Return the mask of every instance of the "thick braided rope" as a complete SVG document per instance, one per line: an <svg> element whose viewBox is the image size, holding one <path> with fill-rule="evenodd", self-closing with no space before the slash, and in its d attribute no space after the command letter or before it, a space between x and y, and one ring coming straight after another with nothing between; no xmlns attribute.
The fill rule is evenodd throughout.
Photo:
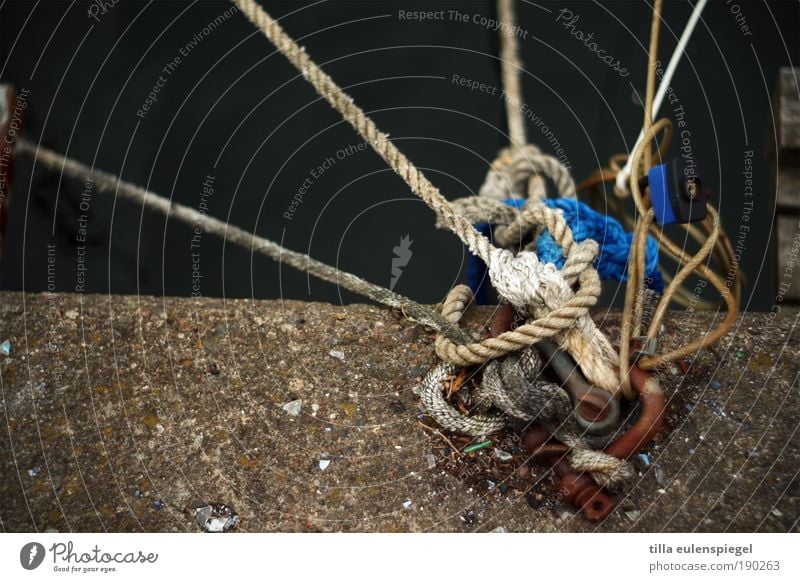
<svg viewBox="0 0 800 582"><path fill-rule="evenodd" d="M525 350L488 363L484 369L481 384L487 395L498 408L510 416L528 421L536 420L563 423L572 415L571 401L565 390L553 383L539 379L542 365L541 358L535 348L529 348Z"/></svg>
<svg viewBox="0 0 800 582"><path fill-rule="evenodd" d="M451 202L454 211L472 223L487 223L495 225L494 237L497 243L504 248L511 247L528 233L533 226L543 226L548 229L567 255L571 250L574 242L571 231L560 210L550 208L542 204L527 204L523 210L519 210L502 202L500 198L476 196L469 196L457 199ZM443 227L441 223L437 222L436 227Z"/></svg>
<svg viewBox="0 0 800 582"><path fill-rule="evenodd" d="M435 343L436 353L442 360L462 366L481 364L487 361L530 346L545 338L551 338L559 332L573 326L575 319L587 313L589 308L596 304L600 283L598 275L588 270L582 273L579 278L580 286L573 297L562 306L552 311L546 316L503 333L498 336L467 344L456 344L443 336L438 336ZM450 291L443 304L442 315L453 323L460 319L464 309L472 300L472 291L465 285L458 285Z"/></svg>
<svg viewBox="0 0 800 582"><path fill-rule="evenodd" d="M265 255L278 262L283 263L391 307L401 309L406 316L415 321L435 329L455 341L461 343L470 341L470 337L462 330L433 309L380 286L316 260L305 254L289 250L274 242L208 215L174 202L152 191L122 180L117 176L65 157L56 152L21 139L17 143L17 151L30 155L38 162L63 174L84 181L92 181L97 191L120 196L169 217L176 218L193 226L201 225L205 232L248 249Z"/></svg>
<svg viewBox="0 0 800 582"><path fill-rule="evenodd" d="M528 421L536 420L549 426L570 449L569 461L575 471L591 473L594 479L603 487L616 488L634 476L634 469L630 463L602 451L590 449L573 428L565 428L573 412L570 399L564 390L550 382L537 380L542 363L535 350L527 350L517 357L512 356L490 362L484 370L481 385L484 394L503 414L491 411L464 415L446 401L443 394L443 380L458 374L460 367L444 363L436 366L427 374L419 386L415 388L427 413L444 429L471 436L482 436L505 429L508 422L506 415Z"/></svg>
<svg viewBox="0 0 800 582"><path fill-rule="evenodd" d="M472 252L487 262L491 248L490 242L467 221L455 213L449 203L439 191L390 140L387 134L380 131L375 124L333 80L313 62L307 54L255 0L232 0L244 14L290 62L328 103L338 111L342 116L407 184L435 213L439 221L458 236Z"/></svg>
<svg viewBox="0 0 800 582"><path fill-rule="evenodd" d="M494 236L496 241L503 247L511 247L524 237L532 228L540 226L546 228L563 251L567 259L560 272L568 284L573 284L584 269L590 268L597 254L597 244L590 240L576 245L570 228L564 219L562 211L542 204L528 204L520 211L498 200L488 198L471 196L454 200L452 204L456 212L463 216L472 223L488 223L496 225Z"/></svg>
<svg viewBox="0 0 800 582"><path fill-rule="evenodd" d="M592 270L586 270L579 277L580 288L566 302L546 315L522 325L515 329L481 341L465 344L457 344L441 335L435 339L435 349L439 358L446 362L464 366L480 364L533 345L544 338L556 338L561 348L571 353L589 381L599 388L615 393L620 388L616 373L610 363L614 355L613 348L601 332L589 339L583 336L584 331L579 327L574 327L574 322L587 314L590 307L595 305L601 282L596 272ZM472 292L466 285L460 285L453 288L444 301L442 314L451 322L459 321L466 306L472 301ZM559 339L555 337L562 331L567 331L567 335Z"/></svg>
<svg viewBox="0 0 800 582"><path fill-rule="evenodd" d="M451 202L454 211L472 223L509 224L516 219L520 211L498 200L477 196L466 196L468 197L459 198ZM438 229L445 227L441 222L437 221L435 225Z"/></svg>
<svg viewBox="0 0 800 582"><path fill-rule="evenodd" d="M494 287L520 312L535 318L546 318L556 309L568 302L575 294L552 262L542 266L535 252L525 251L515 255L508 250L500 249L492 252L492 259L489 265L489 274ZM588 312L576 318L575 324L557 336L561 347L571 353L587 377L597 386L613 393L619 389L619 383L613 365L616 354L607 338L597 327ZM592 241L586 241L572 248L577 251L592 246L596 252L598 246ZM594 268L588 267L582 272L593 272L599 278ZM529 284L538 277L538 285Z"/></svg>
<svg viewBox="0 0 800 582"><path fill-rule="evenodd" d="M573 294L571 286L583 270L594 270L593 264L598 252L598 244L588 240L576 245L572 233L560 210L550 208L542 203L543 193L528 199L522 211L515 214L499 209L505 198L523 198L526 190L537 192L541 189L541 175L547 175L558 187L560 197L575 199L574 185L567 169L554 158L543 156L537 146L529 145L524 148L502 150L494 162L480 191L479 203L454 201L457 211L482 212L496 219L495 241L502 247L513 247L534 229L546 228L567 259L561 271L557 271L554 265L541 263L535 253L527 251L515 255L507 250L492 251L492 259L488 264L490 277L499 294L508 300L519 310L535 317L545 316L553 309L565 303ZM607 338L595 325L588 313L577 319L575 328L560 335L560 345L574 356L585 373L597 385L615 394L619 389L617 374L613 366L618 357ZM477 217L472 216L468 218L475 223Z"/></svg>
<svg viewBox="0 0 800 582"><path fill-rule="evenodd" d="M564 267L560 272L551 264L541 264L533 252L523 252L516 255L504 249L493 249L489 265L490 277L495 288L519 310L540 318L513 331L481 342L458 346L445 338L436 338L436 352L443 360L462 365L480 363L533 344L545 337L552 337L561 331L566 331L558 338L560 346L571 353L592 383L612 393L620 389L613 363L617 356L607 338L596 326L590 317L583 293L594 294L592 306L600 292L599 276L591 265L597 253L597 243L589 240L575 245L571 232L560 211L551 209L541 204L526 206L523 212L530 219L546 225L567 256ZM461 311L473 299L468 287L460 286L452 290L445 300L443 314L448 319L457 314L456 322L461 318ZM513 215L501 209L506 204L486 198L473 198L466 204L455 204L458 210L487 212L498 218L507 218ZM559 326L564 306L574 318L563 328ZM578 292L574 293L569 285L575 282L583 272L587 274ZM587 307L578 313L573 308L576 304ZM543 335L541 327L549 328Z"/></svg>
<svg viewBox="0 0 800 582"><path fill-rule="evenodd" d="M467 416L462 414L445 400L443 392L443 380L447 377L458 373L459 367L451 364L441 363L434 367L425 377L417 389L422 403L426 411L439 425L448 430L471 436L482 436L503 430L506 426L508 420L504 414L497 412L480 413Z"/></svg>

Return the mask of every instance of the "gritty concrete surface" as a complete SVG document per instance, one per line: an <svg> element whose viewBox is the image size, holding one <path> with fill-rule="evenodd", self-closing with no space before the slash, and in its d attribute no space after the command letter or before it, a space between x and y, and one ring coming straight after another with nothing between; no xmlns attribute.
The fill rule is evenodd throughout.
<svg viewBox="0 0 800 582"><path fill-rule="evenodd" d="M198 499L233 504L242 519L239 531L488 531L501 527L513 531L797 531L800 502L798 419L800 415L798 312L744 315L731 336L691 361L658 372L670 400L667 427L638 463L640 476L617 498L618 510L602 524L590 524L558 501L549 472L528 466L512 435L493 436L497 448L513 456L498 455L493 446L465 456L453 451L470 443L449 434L447 440L426 425L411 387L434 362L431 333L388 310L367 305L338 306L301 302L3 293L0 341L8 339L13 347L0 368L3 407L0 446L0 526L6 531L199 531L190 509ZM668 318L664 340L671 347L708 331L712 315L675 312ZM465 322L477 334L484 334L492 308L472 309ZM617 314L597 312L595 318L615 342L618 336Z"/></svg>

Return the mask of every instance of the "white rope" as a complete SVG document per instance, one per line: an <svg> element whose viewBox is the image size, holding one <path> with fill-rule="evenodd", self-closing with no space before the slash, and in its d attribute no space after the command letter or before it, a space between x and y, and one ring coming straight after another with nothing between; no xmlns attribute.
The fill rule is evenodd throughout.
<svg viewBox="0 0 800 582"><path fill-rule="evenodd" d="M672 78L706 4L708 0L699 0L685 26L681 36L668 64L654 100L653 112L653 120L655 120L667 91L670 86ZM631 173L632 156L630 154L625 165L617 175L615 187L621 192L629 193L628 183ZM644 136L644 128L642 128L634 145L630 151L636 151Z"/></svg>
<svg viewBox="0 0 800 582"><path fill-rule="evenodd" d="M553 263L542 263L534 252L522 251L516 254L506 249L496 249L491 253L488 267L490 280L497 292L522 313L533 315L530 311L531 306L543 303L547 304L549 297L558 288L566 284L564 278Z"/></svg>

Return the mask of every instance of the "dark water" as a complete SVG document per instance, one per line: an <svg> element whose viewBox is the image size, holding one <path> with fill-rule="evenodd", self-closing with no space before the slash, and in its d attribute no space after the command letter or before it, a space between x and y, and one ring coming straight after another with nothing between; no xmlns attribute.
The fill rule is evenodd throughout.
<svg viewBox="0 0 800 582"><path fill-rule="evenodd" d="M27 137L225 220L374 281L421 301L436 302L464 275L466 252L454 235L435 229L432 214L311 88L241 14L225 14L231 5L223 2L175 3L71 4L67 3L6 3L0 10L2 80L28 90L25 130ZM283 25L451 199L474 193L506 137L499 78L493 4L486 2L423 3L331 2L314 5L269 2L271 13L284 16ZM29 159L19 160L8 238L0 276L2 289L41 291L49 286L58 291L164 294L354 301L357 297L261 257L129 204L84 189L84 185L41 170L32 173ZM707 8L673 84L676 101L661 110L681 122L672 152L689 147L715 197L749 280L744 302L751 308L767 308L774 298L772 234L773 197L766 151L772 89L778 68L798 61L798 4L715 3ZM579 180L635 139L643 115L636 94L643 92L650 17L646 3L560 3L520 4L519 15L529 136L547 152L563 155ZM661 51L667 59L692 8L687 2L666 5ZM405 236L410 254L398 276L392 273L394 250ZM746 196L744 171L751 168L753 197ZM414 11L439 12L422 22ZM610 283L607 301L620 291Z"/></svg>

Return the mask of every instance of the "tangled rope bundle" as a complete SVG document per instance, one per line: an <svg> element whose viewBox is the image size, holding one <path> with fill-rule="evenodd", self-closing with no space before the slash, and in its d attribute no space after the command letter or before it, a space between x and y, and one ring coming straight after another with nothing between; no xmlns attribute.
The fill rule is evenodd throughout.
<svg viewBox="0 0 800 582"><path fill-rule="evenodd" d="M489 222L500 226L495 233L495 241L510 247L517 244L532 232L545 229L560 248L565 260L562 268L540 261L531 245L515 254L508 248L497 248L488 264L489 276L494 287L517 311L530 317L523 325L478 343L459 345L440 334L435 343L436 353L445 363L432 369L418 390L425 409L438 424L457 433L479 436L505 428L509 418L541 422L571 448L570 460L574 469L591 473L607 486L616 485L633 475L633 469L626 461L591 448L574 424L570 398L558 385L541 379L542 360L532 345L552 336L562 349L570 353L593 384L615 394L620 386L613 364L618 357L607 338L594 324L587 311L600 294L599 276L593 264L599 247L593 239L576 243L561 211L545 205L543 178L550 179L561 193L574 197L574 187L567 171L554 157L544 155L534 146L529 145L514 152L503 150L493 164L477 198L469 197L456 200L452 203L458 213L473 222ZM442 393L444 380L465 366L485 363L479 388L472 396L476 411L466 417L446 401ZM443 303L442 314L456 325L473 299L471 289L462 285L452 289ZM503 199L524 199L529 191L538 194L527 199L521 211L509 207ZM564 315L573 316L571 324L555 333L551 323L565 320ZM519 281L534 281L536 286L522 286ZM494 404L495 412L487 411L487 403ZM571 289L577 281L580 285L576 292Z"/></svg>
<svg viewBox="0 0 800 582"><path fill-rule="evenodd" d="M550 233L562 248L566 260L563 268L559 270L551 263L542 263L533 251L525 250L514 253L510 250L496 247L471 224L405 156L341 88L310 59L303 49L290 38L278 23L253 0L234 0L241 10L303 75L306 79L353 127L426 204L435 212L438 224L452 231L488 266L490 278L499 295L532 319L518 329L476 343L458 344L440 334L436 342L436 352L446 362L459 365L482 363L530 346L545 338L553 338L571 353L592 384L613 393L619 389L619 379L613 367L618 358L609 341L595 325L587 310L596 303L601 289L599 277L592 264L597 254L597 244L590 241L575 245L570 230L557 211L535 203L507 225L509 236L525 232L537 224L551 224ZM574 194L572 179L549 157L523 148L522 155L530 161L531 175L546 173L563 191ZM455 325L471 299L464 287L456 287L448 296L441 314ZM429 402L428 411L444 410L436 394L424 390L423 402ZM476 417L484 432L499 423L496 417ZM443 413L435 419L448 429L450 415ZM512 171L517 168L519 158L517 153L510 158ZM504 164L497 162L497 172L505 172ZM514 123L517 129L525 124Z"/></svg>

